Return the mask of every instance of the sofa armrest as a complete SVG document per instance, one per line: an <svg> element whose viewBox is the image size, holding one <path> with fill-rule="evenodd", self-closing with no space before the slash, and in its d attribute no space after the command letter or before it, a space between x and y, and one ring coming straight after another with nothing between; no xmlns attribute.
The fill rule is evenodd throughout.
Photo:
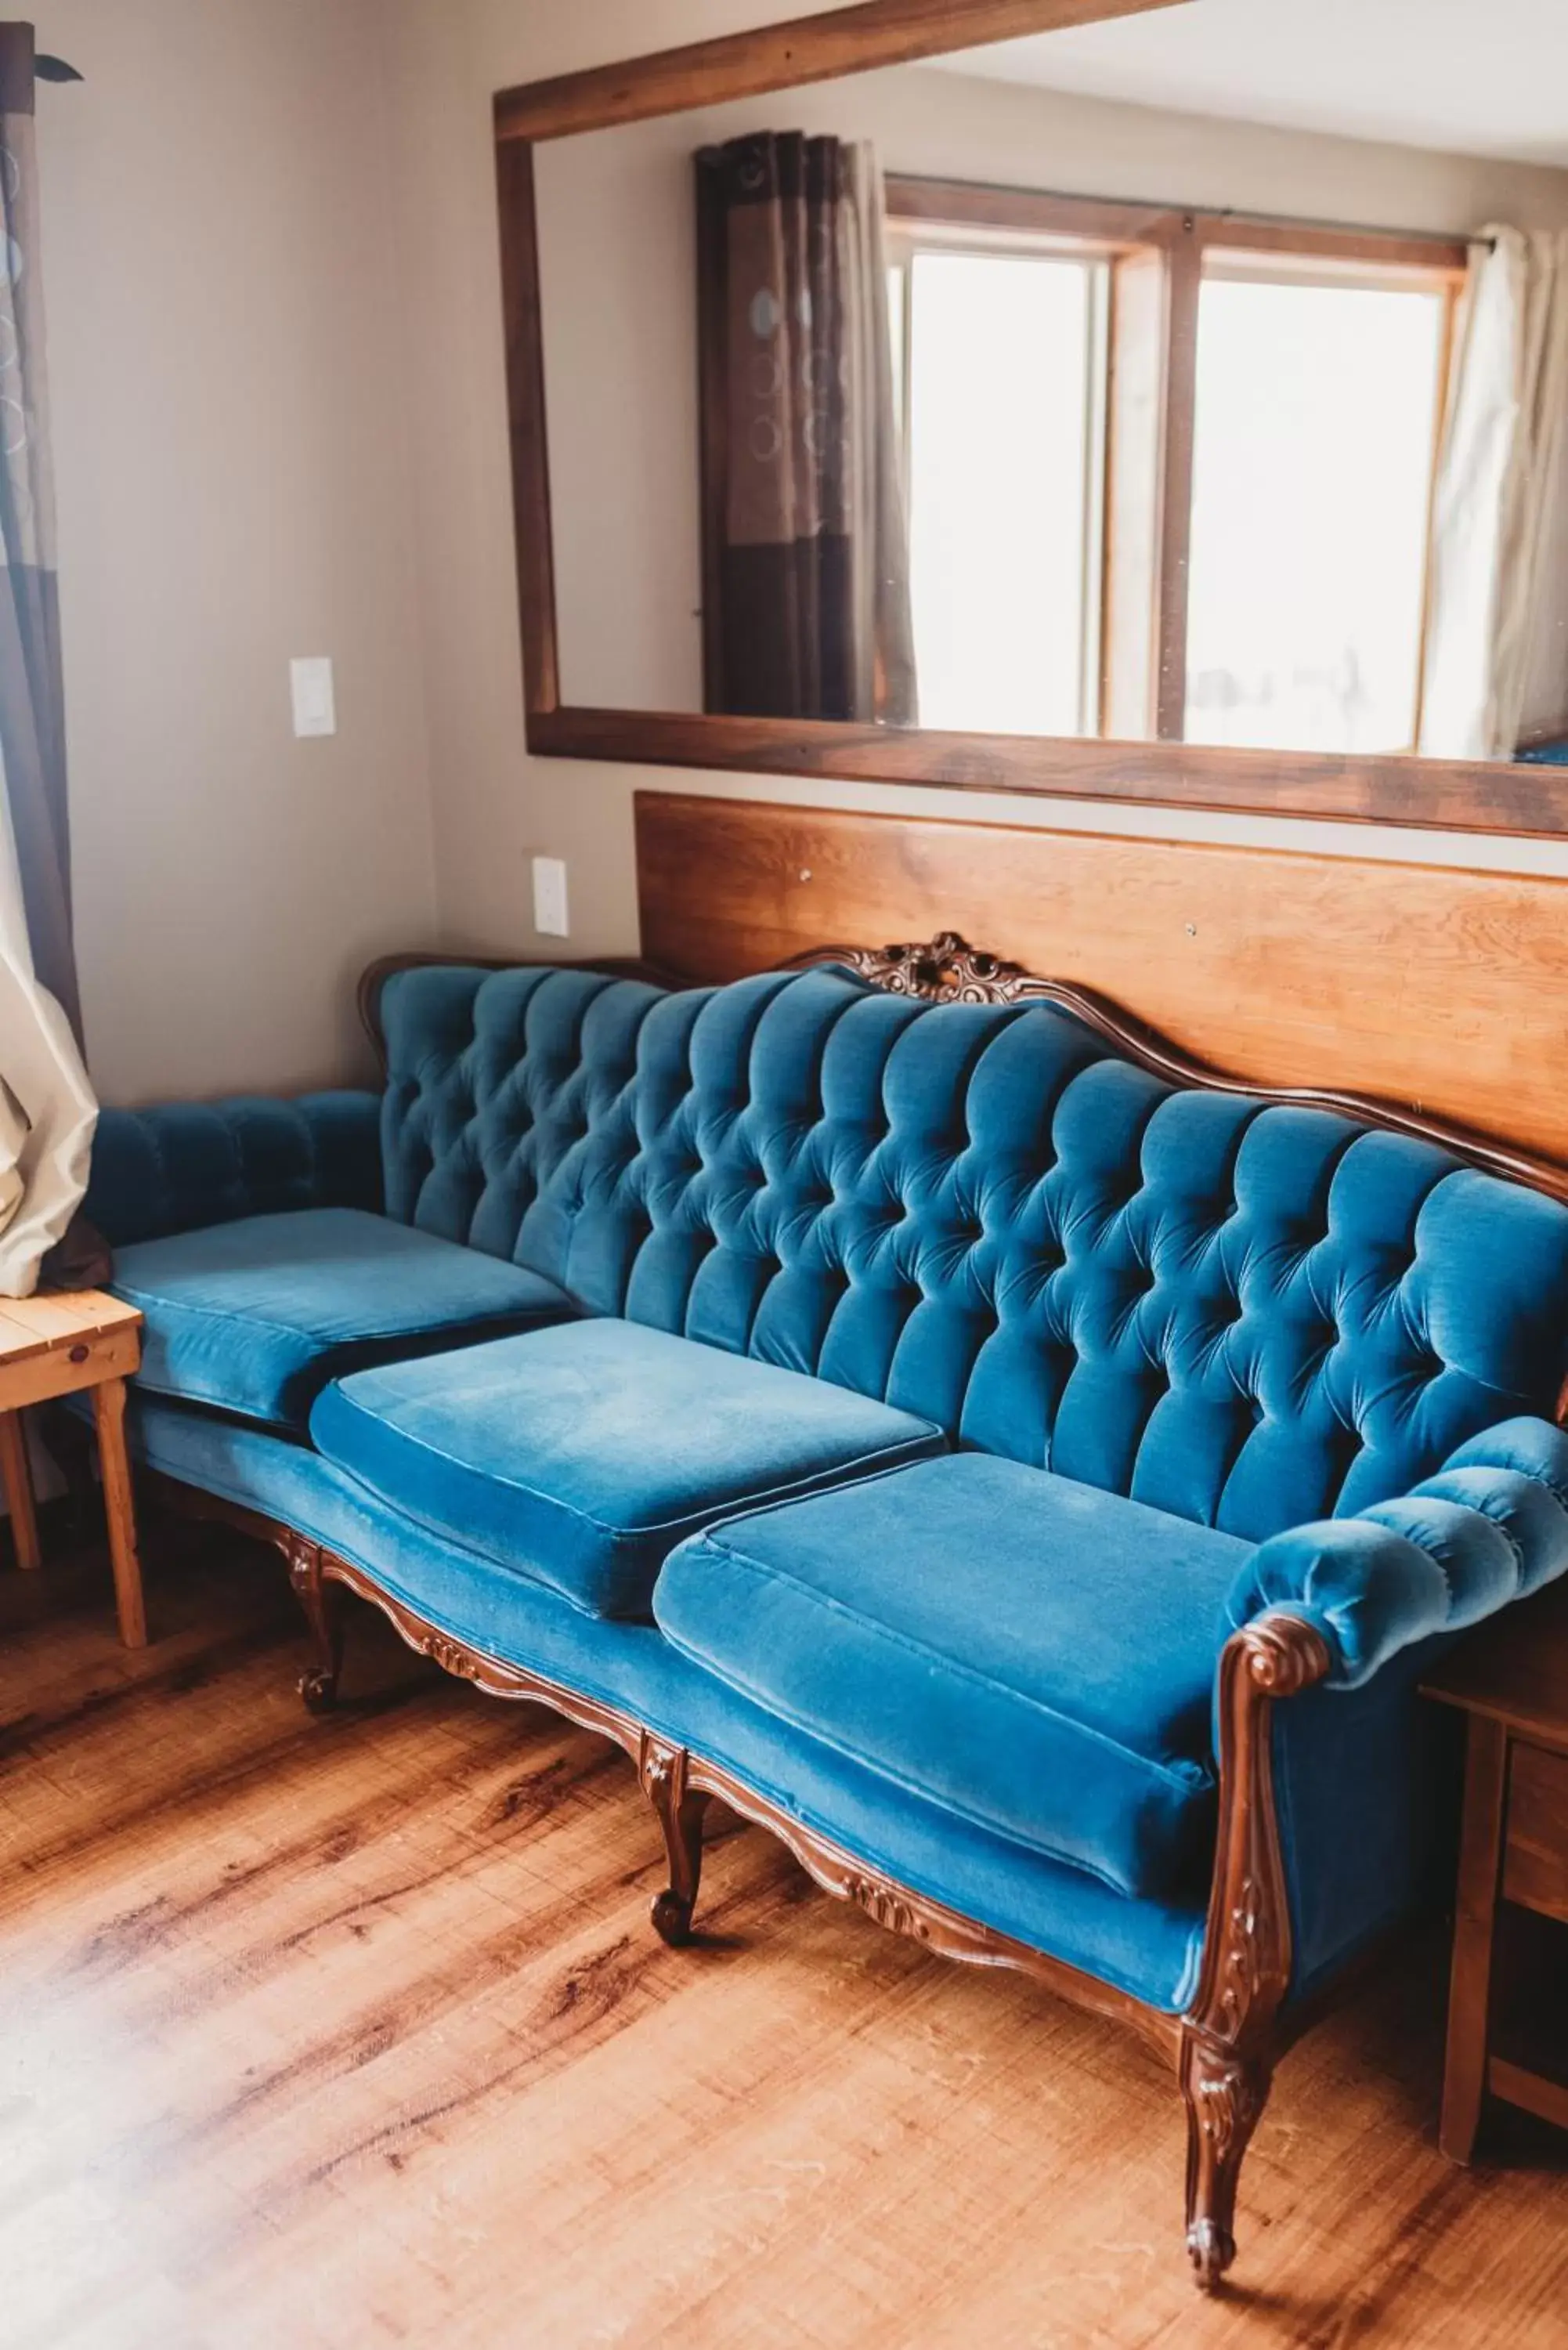
<svg viewBox="0 0 1568 2350"><path fill-rule="evenodd" d="M380 1211L384 1203L379 1133L380 1097L365 1091L317 1093L292 1100L246 1097L208 1105L176 1104L137 1110L106 1109L99 1115L85 1211L113 1248L269 1212L333 1206Z"/></svg>
<svg viewBox="0 0 1568 2350"><path fill-rule="evenodd" d="M1217 1856L1199 1982L1187 2019L1183 2077L1220 2113L1223 2128L1249 2127L1277 2048L1280 2007L1314 1999L1353 1961L1452 1885L1452 1838L1458 1814L1457 1718L1420 1698L1424 1675L1454 1635L1568 1570L1568 1437L1542 1420L1519 1418L1469 1441L1414 1492L1344 1519L1299 1527L1259 1545L1232 1585L1215 1694L1220 1798Z"/></svg>
<svg viewBox="0 0 1568 2350"><path fill-rule="evenodd" d="M1238 1631L1267 1610L1282 1608L1303 1618L1324 1636L1332 1656L1329 1686L1348 1690L1363 1687L1398 1653L1441 1634L1461 1630L1550 1583L1568 1570L1568 1435L1542 1420L1522 1417L1501 1424L1459 1447L1436 1475L1405 1496L1372 1506L1353 1517L1303 1525L1262 1543L1238 1575L1227 1603L1230 1628Z"/></svg>

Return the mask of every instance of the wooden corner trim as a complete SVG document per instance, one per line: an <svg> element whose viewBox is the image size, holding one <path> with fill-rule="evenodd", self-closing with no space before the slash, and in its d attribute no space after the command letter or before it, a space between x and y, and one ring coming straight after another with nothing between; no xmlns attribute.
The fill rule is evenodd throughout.
<svg viewBox="0 0 1568 2350"><path fill-rule="evenodd" d="M1235 2259L1235 2207L1241 2167L1268 2099L1275 2062L1293 2034L1281 2012L1292 1985L1293 1930L1272 1773L1273 1704L1323 1681L1332 1667L1327 1643L1303 1618L1272 1610L1232 1636L1220 1659L1219 1701L1220 1792L1217 1855L1199 1987L1183 2023L1178 2065L1189 2121L1187 2179L1188 2250L1199 2283L1212 2291Z"/></svg>
<svg viewBox="0 0 1568 2350"><path fill-rule="evenodd" d="M1290 1909L1273 1789L1272 1742L1273 1704L1325 1681L1333 1669L1330 1652L1322 1632L1289 1611L1272 1609L1231 1637L1220 1659L1219 1701L1220 1789L1218 1848L1200 1979L1187 2021L1208 2042L1242 2058L1273 2048L1278 2014L1290 1989L1293 1958Z"/></svg>

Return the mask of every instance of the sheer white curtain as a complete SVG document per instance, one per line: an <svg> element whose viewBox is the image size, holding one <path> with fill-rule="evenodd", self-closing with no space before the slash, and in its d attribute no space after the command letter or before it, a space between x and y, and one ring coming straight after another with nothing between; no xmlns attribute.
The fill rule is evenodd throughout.
<svg viewBox="0 0 1568 2350"><path fill-rule="evenodd" d="M6 808L4 772L0 764L0 1296L25 1297L36 1289L42 1259L63 1236L87 1187L98 1107L65 1013L35 977L16 859Z"/></svg>
<svg viewBox="0 0 1568 2350"><path fill-rule="evenodd" d="M852 595L855 636L861 667L860 706L892 723L913 725L919 722L910 569L910 544L902 473L889 307L886 183L874 145L860 140L847 150L846 272L849 366L859 385L851 411L860 421L862 442L857 488L859 510L851 518Z"/></svg>
<svg viewBox="0 0 1568 2350"><path fill-rule="evenodd" d="M1547 525L1568 426L1568 233L1524 233L1498 226L1473 247L1462 313L1459 356L1437 486L1423 675L1421 752L1462 759L1512 759L1519 745L1532 653L1545 625L1568 619L1568 608L1545 614L1542 598L1568 595L1568 585L1543 577Z"/></svg>

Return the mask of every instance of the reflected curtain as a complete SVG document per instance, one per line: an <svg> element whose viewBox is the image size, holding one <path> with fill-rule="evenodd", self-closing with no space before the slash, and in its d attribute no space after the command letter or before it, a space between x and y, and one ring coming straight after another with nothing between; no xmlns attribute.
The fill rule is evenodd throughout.
<svg viewBox="0 0 1568 2350"><path fill-rule="evenodd" d="M29 26L0 23L0 1295L26 1295L36 1287L43 1257L66 1236L85 1189L97 1110L79 1051L80 1020L71 925L62 682L47 418L34 121L34 41ZM79 1222L72 1243L77 1263L52 1265L50 1278L93 1277L94 1253Z"/></svg>
<svg viewBox="0 0 1568 2350"><path fill-rule="evenodd" d="M703 410L706 707L715 712L911 724L918 717L909 571L889 325L884 188L875 152L867 144L760 132L698 155L700 333Z"/></svg>
<svg viewBox="0 0 1568 2350"><path fill-rule="evenodd" d="M1498 226L1473 247L1462 308L1459 356L1437 482L1423 662L1421 752L1460 759L1513 759L1519 747L1532 655L1545 630L1562 624L1561 586L1546 577L1548 525L1568 426L1568 233L1523 233Z"/></svg>

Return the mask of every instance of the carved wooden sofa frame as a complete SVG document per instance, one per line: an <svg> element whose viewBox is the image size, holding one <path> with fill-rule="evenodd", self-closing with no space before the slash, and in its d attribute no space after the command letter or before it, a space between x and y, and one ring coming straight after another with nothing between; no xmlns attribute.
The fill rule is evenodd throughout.
<svg viewBox="0 0 1568 2350"><path fill-rule="evenodd" d="M1237 2183L1280 2058L1333 1999L1284 2007L1293 1970L1292 1927L1272 1782L1272 1711L1329 1677L1333 1659L1319 1630L1289 1609L1272 1609L1232 1636L1220 1657L1217 1853L1199 1981L1186 2012L1173 2016L917 1893L836 1846L705 1756L670 1744L630 1714L472 1648L422 1619L359 1567L279 1522L158 1475L160 1498L184 1515L222 1521L281 1550L310 1630L314 1657L298 1687L307 1709L321 1713L336 1704L342 1665L345 1594L378 1606L410 1648L493 1697L540 1704L625 1748L663 1834L670 1881L652 1903L652 1925L671 1948L690 1941L703 1863L703 1818L713 1799L779 1837L821 1888L948 1959L1022 1971L1082 2008L1128 2022L1175 2067L1189 2118L1185 2239L1199 2284L1213 2290L1233 2262ZM951 932L925 944L816 951L797 962L842 964L891 992L939 1002L1058 1003L1107 1036L1120 1051L1168 1078L1269 1100L1324 1107L1438 1144L1483 1170L1568 1199L1568 1172L1460 1129L1366 1097L1314 1089L1272 1088L1222 1076L1189 1058L1106 1000L972 949ZM361 1011L378 1048L380 987L394 972L444 957L389 958L370 967L360 988ZM683 984L679 976L625 961L609 968Z"/></svg>

